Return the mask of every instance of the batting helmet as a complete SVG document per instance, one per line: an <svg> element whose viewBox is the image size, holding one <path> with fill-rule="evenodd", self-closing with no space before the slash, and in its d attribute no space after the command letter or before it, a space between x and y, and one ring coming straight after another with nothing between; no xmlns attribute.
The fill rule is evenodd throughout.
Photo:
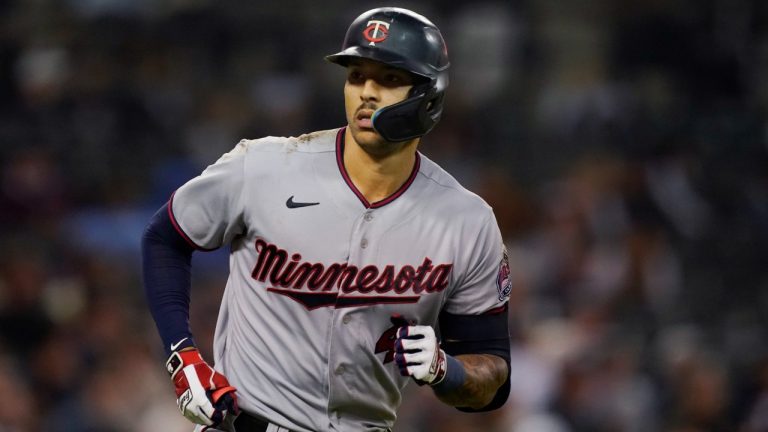
<svg viewBox="0 0 768 432"><path fill-rule="evenodd" d="M448 85L448 73L449 63L446 45L438 28L428 19L407 9L387 7L367 11L354 20L348 29L340 52L326 57L328 61L345 66L354 58L363 58L378 61L397 68L402 69L422 78L411 90L407 99L376 111L372 118L374 128L385 140L395 142L408 140L425 135L436 125L442 113L445 89Z"/></svg>

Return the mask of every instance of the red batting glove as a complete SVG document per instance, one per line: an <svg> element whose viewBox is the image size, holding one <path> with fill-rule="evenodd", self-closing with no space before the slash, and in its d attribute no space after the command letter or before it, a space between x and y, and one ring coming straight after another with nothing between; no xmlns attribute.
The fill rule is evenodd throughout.
<svg viewBox="0 0 768 432"><path fill-rule="evenodd" d="M214 427L220 424L228 413L237 415L239 411L237 405L236 388L230 385L226 377L213 369L203 360L198 350L194 348L188 350L172 353L166 363L166 367L175 386L178 407L184 416L194 423Z"/></svg>

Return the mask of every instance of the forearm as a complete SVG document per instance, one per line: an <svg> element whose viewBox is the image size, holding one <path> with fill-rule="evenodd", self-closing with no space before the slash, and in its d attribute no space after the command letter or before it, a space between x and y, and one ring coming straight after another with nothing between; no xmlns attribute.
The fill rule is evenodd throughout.
<svg viewBox="0 0 768 432"><path fill-rule="evenodd" d="M176 232L169 218L166 205L154 215L147 227L142 239L143 279L147 302L157 326L167 354L180 348L194 345L188 323L191 279L191 263L192 249Z"/></svg>
<svg viewBox="0 0 768 432"><path fill-rule="evenodd" d="M498 390L507 379L508 375L508 366L504 359L494 355L486 354L465 354L455 356L466 372L464 382L459 388L448 391L442 391L438 388L434 389L436 396L443 402L452 406L479 409L484 407L492 401Z"/></svg>

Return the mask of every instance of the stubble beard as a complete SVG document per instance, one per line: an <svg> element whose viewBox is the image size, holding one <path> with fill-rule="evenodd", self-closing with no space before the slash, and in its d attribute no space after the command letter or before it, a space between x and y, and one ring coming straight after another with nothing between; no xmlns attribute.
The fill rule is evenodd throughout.
<svg viewBox="0 0 768 432"><path fill-rule="evenodd" d="M353 127L352 134L355 141L363 151L375 158L384 158L398 152L408 142L394 142L386 141L379 133L374 130L355 130Z"/></svg>
<svg viewBox="0 0 768 432"><path fill-rule="evenodd" d="M378 108L376 104L368 103L362 103L355 111L352 118L348 120L352 136L356 143L368 154L375 158L383 158L395 153L402 148L404 143L400 142L394 142L386 141L374 128L360 128L354 124L357 117L358 112L363 109L369 109L374 111Z"/></svg>

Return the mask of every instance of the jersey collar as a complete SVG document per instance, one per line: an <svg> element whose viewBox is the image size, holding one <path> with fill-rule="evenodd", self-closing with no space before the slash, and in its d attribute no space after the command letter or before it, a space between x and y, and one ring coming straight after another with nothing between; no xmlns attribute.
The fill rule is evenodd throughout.
<svg viewBox="0 0 768 432"><path fill-rule="evenodd" d="M345 142L344 136L345 136L346 127L342 127L337 133L336 142L336 159L339 170L344 180L348 186L366 208L378 208L386 205L392 202L405 193L405 192L414 181L419 171L420 165L420 154L416 152L415 162L411 172L407 180L392 194L386 198L372 203L369 202L353 183L344 165L343 158Z"/></svg>

